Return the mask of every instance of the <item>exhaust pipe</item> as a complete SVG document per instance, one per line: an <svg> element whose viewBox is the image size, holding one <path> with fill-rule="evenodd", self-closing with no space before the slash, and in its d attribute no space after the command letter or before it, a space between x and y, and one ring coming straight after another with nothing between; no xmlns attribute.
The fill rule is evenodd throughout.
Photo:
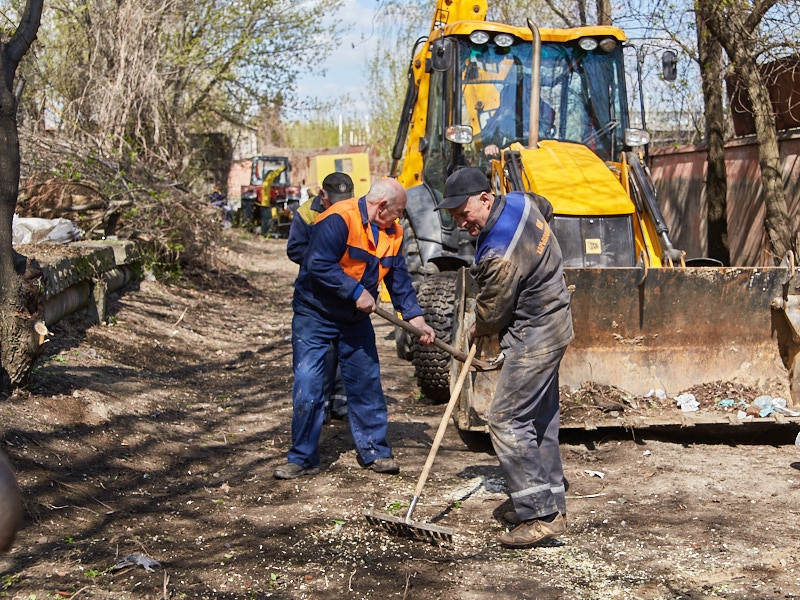
<svg viewBox="0 0 800 600"><path fill-rule="evenodd" d="M537 25L529 18L527 22L532 34L532 50L531 83L529 125L528 148L538 148L538 135L540 111L541 69L541 36Z"/></svg>

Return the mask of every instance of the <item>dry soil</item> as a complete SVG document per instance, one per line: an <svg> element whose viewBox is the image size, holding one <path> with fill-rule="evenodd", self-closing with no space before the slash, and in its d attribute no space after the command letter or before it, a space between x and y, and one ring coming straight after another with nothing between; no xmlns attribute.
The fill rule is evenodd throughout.
<svg viewBox="0 0 800 600"><path fill-rule="evenodd" d="M27 513L13 551L0 558L0 596L29 600L49 598L160 598L251 599L269 598L538 599L771 599L800 597L800 454L794 445L796 425L562 432L562 452L568 480L569 531L550 547L520 551L502 549L495 539L506 527L499 516L508 505L503 479L492 452L469 449L451 425L414 517L455 529L453 544L442 546L394 537L366 522L363 509L404 514L444 409L419 396L411 364L396 358L390 325L375 320L390 415L390 441L403 470L399 476L380 475L359 468L346 422L334 420L323 429L321 475L289 481L272 479L273 468L283 462L290 438L291 392L290 298L296 267L285 258L285 241L256 239L234 229L218 252L221 260L247 277L247 284L209 289L144 280L114 295L108 325L90 326L77 314L58 322L29 387L0 403L0 439L17 472Z"/></svg>

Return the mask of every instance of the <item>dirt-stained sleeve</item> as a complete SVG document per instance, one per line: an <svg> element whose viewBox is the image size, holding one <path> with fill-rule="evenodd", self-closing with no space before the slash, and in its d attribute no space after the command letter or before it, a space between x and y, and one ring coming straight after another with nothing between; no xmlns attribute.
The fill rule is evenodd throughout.
<svg viewBox="0 0 800 600"><path fill-rule="evenodd" d="M513 316L519 283L518 271L515 265L505 259L488 257L471 267L471 272L480 288L476 298L476 336L483 336L498 333L510 324Z"/></svg>

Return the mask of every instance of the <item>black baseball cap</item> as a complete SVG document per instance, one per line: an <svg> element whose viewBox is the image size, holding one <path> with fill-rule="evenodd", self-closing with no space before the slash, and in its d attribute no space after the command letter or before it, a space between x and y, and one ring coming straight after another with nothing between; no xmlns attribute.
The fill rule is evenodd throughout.
<svg viewBox="0 0 800 600"><path fill-rule="evenodd" d="M354 194L354 185L350 176L341 172L334 172L325 177L323 181L322 186L332 203L342 200L352 198Z"/></svg>
<svg viewBox="0 0 800 600"><path fill-rule="evenodd" d="M480 169L468 167L457 170L447 178L445 185L443 198L435 210L456 208L465 202L469 197L485 191L490 193L491 187L488 178Z"/></svg>

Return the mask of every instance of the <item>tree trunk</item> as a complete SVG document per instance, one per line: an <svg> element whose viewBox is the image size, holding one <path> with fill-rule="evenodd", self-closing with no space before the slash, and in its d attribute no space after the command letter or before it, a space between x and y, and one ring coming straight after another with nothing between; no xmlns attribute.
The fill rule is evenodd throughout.
<svg viewBox="0 0 800 600"><path fill-rule="evenodd" d="M722 48L718 40L711 36L705 24L708 0L699 0L696 14L698 48L698 60L700 67L705 110L705 124L707 148L706 200L707 240L707 256L718 260L725 265L730 265L730 254L727 224L727 177L725 161L724 136L723 92L721 66Z"/></svg>
<svg viewBox="0 0 800 600"><path fill-rule="evenodd" d="M0 85L0 139L4 140L4 150L0 155L0 394L9 395L13 388L25 383L29 374L36 350L33 326L38 304L30 295L25 293L22 281L15 265L19 266L24 261L15 261L11 242L12 222L17 197L20 165L20 161L15 114L8 115L8 95L14 103L13 96L4 93Z"/></svg>
<svg viewBox="0 0 800 600"><path fill-rule="evenodd" d="M753 107L756 135L759 142L759 162L761 170L762 192L766 209L765 226L772 247L774 263L778 264L791 247L791 229L787 207L786 196L782 178L781 165L774 114L768 92L754 61L750 59L739 64L736 70L746 88Z"/></svg>
<svg viewBox="0 0 800 600"><path fill-rule="evenodd" d="M765 0L755 3L749 3L742 0L731 0L725 3L713 2L706 6L707 12L705 24L722 46L735 69L740 82L746 89L753 108L761 171L762 193L766 209L765 228L772 247L773 261L777 264L791 247L791 231L782 176L774 114L768 92L755 61L758 27L767 11L775 4L776 0Z"/></svg>
<svg viewBox="0 0 800 600"><path fill-rule="evenodd" d="M16 117L18 96L22 90L15 90L16 70L20 61L35 39L39 28L44 0L27 0L19 26L10 39L0 45L0 139L4 148L0 155L0 395L9 394L13 388L25 382L29 374L37 348L33 325L38 312L38 285L33 285L33 294L27 291L30 287L28 283L36 283L37 274L27 270L12 248L12 222L17 200L20 171L20 154Z"/></svg>
<svg viewBox="0 0 800 600"><path fill-rule="evenodd" d="M596 0L597 14L597 25L603 26L605 25L609 26L612 25L611 10L611 4L610 0Z"/></svg>

